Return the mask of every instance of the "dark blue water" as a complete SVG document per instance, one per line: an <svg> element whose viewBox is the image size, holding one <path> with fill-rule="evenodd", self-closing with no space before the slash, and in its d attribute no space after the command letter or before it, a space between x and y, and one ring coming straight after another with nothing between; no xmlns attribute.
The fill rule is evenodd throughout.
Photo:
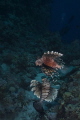
<svg viewBox="0 0 80 120"><path fill-rule="evenodd" d="M63 41L71 42L72 41L76 39L80 39L80 1L78 0L74 1L76 0L55 0L53 4L52 5L51 21L50 22L50 29L52 32L55 31L59 31L61 34Z"/></svg>

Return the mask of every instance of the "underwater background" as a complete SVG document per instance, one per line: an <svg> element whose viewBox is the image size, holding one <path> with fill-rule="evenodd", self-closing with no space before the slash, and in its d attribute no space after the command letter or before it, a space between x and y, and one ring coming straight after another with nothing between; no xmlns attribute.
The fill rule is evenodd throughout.
<svg viewBox="0 0 80 120"><path fill-rule="evenodd" d="M80 19L79 21L80 15L80 1L78 0L38 0L0 0L0 120L73 120L80 120ZM47 78L47 81L43 82L43 78ZM35 80L34 86L32 80ZM50 97L50 99L47 100L47 97ZM46 91L49 92L50 93L46 93ZM32 89L32 85L34 88Z"/></svg>

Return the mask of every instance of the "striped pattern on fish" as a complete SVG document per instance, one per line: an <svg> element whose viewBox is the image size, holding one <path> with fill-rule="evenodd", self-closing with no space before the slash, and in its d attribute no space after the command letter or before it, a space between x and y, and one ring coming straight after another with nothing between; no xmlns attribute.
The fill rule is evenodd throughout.
<svg viewBox="0 0 80 120"><path fill-rule="evenodd" d="M40 97L40 100L41 102L45 100L46 101L51 102L53 99L53 102L56 98L58 93L58 89L57 89L53 87L52 88L49 82L45 77L43 80L42 78L42 83L38 82L39 81L33 80L31 81L31 85L29 85L33 88L30 90L34 92L34 96L35 94L39 99Z"/></svg>
<svg viewBox="0 0 80 120"><path fill-rule="evenodd" d="M46 99L50 92L50 84L45 77L43 80L42 78L42 88L41 101L42 101Z"/></svg>

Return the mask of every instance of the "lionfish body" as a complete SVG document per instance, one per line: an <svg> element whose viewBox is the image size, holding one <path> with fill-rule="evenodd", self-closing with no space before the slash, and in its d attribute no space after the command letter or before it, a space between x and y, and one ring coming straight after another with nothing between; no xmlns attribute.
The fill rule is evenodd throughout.
<svg viewBox="0 0 80 120"><path fill-rule="evenodd" d="M42 67L42 71L47 75L51 75L57 71L59 69L63 68L64 64L63 66L63 62L60 57L64 55L63 54L56 52L50 51L52 52L47 51L49 52L44 53L42 57L40 59L36 60L36 63L35 61L36 66L41 66Z"/></svg>
<svg viewBox="0 0 80 120"><path fill-rule="evenodd" d="M50 84L46 79L42 79L42 88L41 97L41 101L45 100L49 94L50 92Z"/></svg>
<svg viewBox="0 0 80 120"><path fill-rule="evenodd" d="M46 78L42 79L42 83L38 82L39 81L33 80L31 81L31 85L29 85L33 88L30 90L34 92L34 96L35 94L39 99L40 97L40 100L41 102L45 100L45 101L52 102L50 101L55 100L56 96L57 98L58 89L52 88L49 82Z"/></svg>

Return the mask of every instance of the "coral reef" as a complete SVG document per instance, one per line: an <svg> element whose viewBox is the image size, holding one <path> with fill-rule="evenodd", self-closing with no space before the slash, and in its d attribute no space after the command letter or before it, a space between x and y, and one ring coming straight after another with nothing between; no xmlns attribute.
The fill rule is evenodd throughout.
<svg viewBox="0 0 80 120"><path fill-rule="evenodd" d="M38 100L39 100L31 91L30 84L32 79L35 79L42 87L42 81L40 81L42 76L45 76L49 74L46 74L46 75L40 72L46 73L47 71L51 75L54 71L55 65L57 69L58 68L62 67L62 61L57 61L57 59L50 61L52 59L48 59L48 62L44 61L45 66L41 66L43 70L42 72L39 66L35 67L35 61L40 59L44 57L44 58L51 57L52 53L49 57L48 54L44 55L43 54L46 50L53 51L51 50L58 51L64 54L63 59L69 67L66 67L60 71L64 74L64 76L60 76L60 77L56 74L58 77L56 83L53 78L50 79L48 78L52 76L47 76L47 79L49 80L47 85L51 88L53 85L54 89L58 89L53 93L57 92L55 96L56 100L50 103L44 102L44 107L45 113L47 113L43 119L43 120L52 119L50 120L55 120L56 118L60 120L70 120L72 119L77 120L75 119L80 120L80 86L80 40L76 39L70 44L64 44L60 35L59 32L50 32L48 26L50 15L51 14L49 5L54 1L52 0L43 0L45 1L39 0L34 0L36 1L28 0L23 0L25 1L19 0L7 0L9 1L4 0L0 0L0 8L1 6L0 15L0 120L32 120L39 119L39 115L36 111L33 106L33 101ZM59 72L59 71L55 69L55 73ZM47 88L47 92L50 92L49 88ZM42 92L46 93L46 88L44 92L42 88ZM65 74L63 73L67 73L64 71L69 71L67 72L69 73ZM72 67L74 67L74 70L72 71ZM59 83L60 87L56 85ZM53 110L57 107L57 110ZM61 89L58 91L59 87ZM44 94L43 95L42 97L44 98ZM59 59L60 55L58 58Z"/></svg>
<svg viewBox="0 0 80 120"><path fill-rule="evenodd" d="M19 51L17 52L13 52L11 49L9 53L8 51L10 50L7 50L1 54L0 55L1 56L0 61L0 97L1 95L0 100L0 120L6 119L6 120L8 119L12 119L16 118L16 114L17 114L22 110L24 106L27 106L28 101L29 97L28 95L28 99L25 94L26 90L30 90L29 86L30 84L31 79L36 76L36 74L39 72L35 69L34 64L35 59L34 56L32 60L32 55L27 53L23 53L23 56Z"/></svg>
<svg viewBox="0 0 80 120"><path fill-rule="evenodd" d="M67 81L65 85L64 82L60 92L62 95L63 93L62 97L61 104L59 108L58 115L59 118L57 119L62 120L62 119L65 120L71 120L72 119L77 120L75 119L80 120L80 106L79 108L80 104L80 96L79 98L80 94L79 96L80 90L80 70L77 70L77 71L73 73L69 76L68 77L67 79L69 79L68 82ZM64 88L65 88L66 88L65 90ZM64 90L63 92L63 88Z"/></svg>

